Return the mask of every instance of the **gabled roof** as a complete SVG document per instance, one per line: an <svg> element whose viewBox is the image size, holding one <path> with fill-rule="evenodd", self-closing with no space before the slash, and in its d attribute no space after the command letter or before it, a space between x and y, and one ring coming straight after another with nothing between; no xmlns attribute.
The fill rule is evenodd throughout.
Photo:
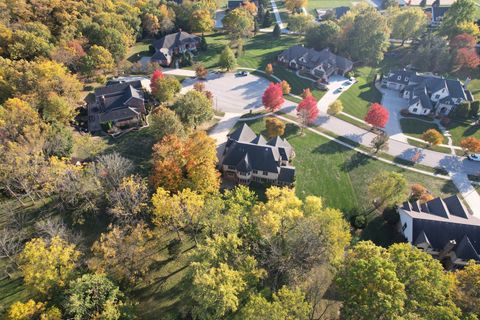
<svg viewBox="0 0 480 320"><path fill-rule="evenodd" d="M279 155L274 148L257 145L249 143L244 143L233 141L229 147L225 155L222 164L236 167L241 162L245 162L246 155L248 155L249 165L252 170L264 171L278 173L279 169L278 165Z"/></svg>
<svg viewBox="0 0 480 320"><path fill-rule="evenodd" d="M287 49L278 55L282 58L289 61L295 59L297 63L311 69L323 64L324 69L331 69L337 67L344 70L348 70L352 68L353 62L348 59L333 53L328 48L318 51L312 48L306 48L301 45L296 45ZM304 58L305 62L300 61L300 58Z"/></svg>
<svg viewBox="0 0 480 320"><path fill-rule="evenodd" d="M257 136L253 130L246 124L244 123L243 125L230 134L228 135L229 139L234 140L240 142L250 142L254 140Z"/></svg>
<svg viewBox="0 0 480 320"><path fill-rule="evenodd" d="M412 77L416 74L414 71L408 70L402 69L404 70L400 70L390 71L388 75L387 76L387 80L390 82L406 85L410 82Z"/></svg>
<svg viewBox="0 0 480 320"><path fill-rule="evenodd" d="M257 138L254 138L251 142L251 143L256 144L263 145L267 143L266 139L260 134L255 137Z"/></svg>
<svg viewBox="0 0 480 320"><path fill-rule="evenodd" d="M447 79L446 81L447 87L449 91L449 95L454 98L462 99L467 100L467 98L464 87L463 86L460 81L451 79Z"/></svg>
<svg viewBox="0 0 480 320"><path fill-rule="evenodd" d="M417 237L413 243L413 245L417 246L423 244L428 244L426 245L431 246L430 242L424 231L422 230Z"/></svg>
<svg viewBox="0 0 480 320"><path fill-rule="evenodd" d="M200 41L199 37L188 33L183 31L178 31L180 32L170 34L165 36L160 39L155 41L153 45L157 51L162 48L172 49L181 45L190 44L194 44Z"/></svg>
<svg viewBox="0 0 480 320"><path fill-rule="evenodd" d="M456 245L455 253L457 257L462 259L466 261L471 260L475 260L479 261L480 257L478 253L475 249L472 243L467 235L465 235L457 246Z"/></svg>
<svg viewBox="0 0 480 320"><path fill-rule="evenodd" d="M280 172L278 177L278 181L283 182L290 184L294 182L295 180L295 168L293 167L285 167L285 166L280 168Z"/></svg>

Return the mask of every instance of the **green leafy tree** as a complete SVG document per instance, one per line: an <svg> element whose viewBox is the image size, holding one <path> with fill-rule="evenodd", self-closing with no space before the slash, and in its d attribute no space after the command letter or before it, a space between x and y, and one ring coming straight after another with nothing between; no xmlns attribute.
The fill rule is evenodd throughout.
<svg viewBox="0 0 480 320"><path fill-rule="evenodd" d="M304 33L311 28L314 24L314 19L313 15L300 13L301 14L293 14L289 16L288 21L288 29L295 32Z"/></svg>
<svg viewBox="0 0 480 320"><path fill-rule="evenodd" d="M272 25L273 21L272 15L270 11L267 9L264 16L262 26L264 28L268 28Z"/></svg>
<svg viewBox="0 0 480 320"><path fill-rule="evenodd" d="M120 318L121 314L120 309L122 302L123 295L118 287L109 280L105 275L95 274L86 274L81 277L71 282L69 288L66 293L65 309L70 316L77 320L85 319L85 320L94 318L109 319L114 320Z"/></svg>
<svg viewBox="0 0 480 320"><path fill-rule="evenodd" d="M43 150L46 156L68 157L72 154L73 146L73 142L72 129L68 128L61 124L54 124L49 126L46 134L47 134L45 143L43 147Z"/></svg>
<svg viewBox="0 0 480 320"><path fill-rule="evenodd" d="M453 58L449 48L448 42L443 37L439 37L432 33L427 33L420 41L418 46L413 51L410 58L415 67L421 71L440 72L449 71L451 67Z"/></svg>
<svg viewBox="0 0 480 320"><path fill-rule="evenodd" d="M406 40L416 38L420 35L426 30L428 17L422 9L417 7L406 7L402 8L396 8L389 11L387 17L389 25L392 31L391 37L395 39L402 39L402 47Z"/></svg>
<svg viewBox="0 0 480 320"><path fill-rule="evenodd" d="M472 0L459 0L453 3L445 15L443 19L439 29L439 33L446 36L452 38L459 34L460 34L465 30L460 30L462 23L470 23L475 21L476 3Z"/></svg>
<svg viewBox="0 0 480 320"><path fill-rule="evenodd" d="M195 90L191 90L176 100L172 107L177 114L184 125L189 128L195 128L199 125L203 123L212 119L214 115L213 111L212 102L206 95L201 92Z"/></svg>
<svg viewBox="0 0 480 320"><path fill-rule="evenodd" d="M336 43L340 33L340 28L335 22L331 21L324 21L311 27L305 35L305 46L313 48L317 50L321 50L324 48L328 47L332 50L336 48Z"/></svg>
<svg viewBox="0 0 480 320"><path fill-rule="evenodd" d="M154 110L150 118L150 124L151 128L156 140L159 141L164 137L168 135L173 135L180 136L183 134L184 130L183 124L177 114L172 110L168 108L162 106Z"/></svg>
<svg viewBox="0 0 480 320"><path fill-rule="evenodd" d="M83 59L83 64L82 68L85 73L91 75L94 71L98 71L103 73L107 73L114 68L115 64L112 54L105 48L101 46L97 45L93 45L89 50L87 55Z"/></svg>
<svg viewBox="0 0 480 320"><path fill-rule="evenodd" d="M223 50L220 55L219 62L219 67L227 70L228 71L235 69L237 65L237 61L233 52L230 48L229 46L225 46Z"/></svg>
<svg viewBox="0 0 480 320"><path fill-rule="evenodd" d="M455 294L455 300L457 304L464 312L469 314L476 315L480 314L480 265L471 260L463 269L455 272L456 287Z"/></svg>
<svg viewBox="0 0 480 320"><path fill-rule="evenodd" d="M52 92L47 95L45 100L42 102L41 106L42 110L41 111L43 119L48 122L52 123L57 122L62 125L67 125L73 120L75 113L75 106L72 106L67 99L61 96L54 92Z"/></svg>
<svg viewBox="0 0 480 320"><path fill-rule="evenodd" d="M369 193L374 202L379 206L385 205L390 206L398 203L407 199L408 193L408 188L407 183L405 179L402 174L394 172L381 171L371 180L368 187Z"/></svg>
<svg viewBox="0 0 480 320"><path fill-rule="evenodd" d="M39 36L33 32L22 30L17 30L13 32L12 40L9 46L8 44L8 51L12 59L18 60L22 59L31 60L37 57L43 56L47 58L52 47L48 40L44 38Z"/></svg>
<svg viewBox="0 0 480 320"><path fill-rule="evenodd" d="M235 39L245 38L252 35L252 32L254 28L254 19L250 12L242 7L239 7L229 12L223 19L222 22L224 28L232 39L237 40Z"/></svg>
<svg viewBox="0 0 480 320"><path fill-rule="evenodd" d="M175 77L171 76L164 76L163 78L159 78L155 80L155 82L151 84L152 89L152 93L155 98L161 103L167 103L173 100L176 94L180 92L181 88L182 87L180 83Z"/></svg>
<svg viewBox="0 0 480 320"><path fill-rule="evenodd" d="M396 274L395 264L389 259L389 255L386 249L376 246L370 241L362 241L348 251L344 262L336 276L336 282L343 302L341 310L341 315L342 319L355 319L359 320L376 319L399 319L404 310L404 302L406 298L405 290L404 286Z"/></svg>

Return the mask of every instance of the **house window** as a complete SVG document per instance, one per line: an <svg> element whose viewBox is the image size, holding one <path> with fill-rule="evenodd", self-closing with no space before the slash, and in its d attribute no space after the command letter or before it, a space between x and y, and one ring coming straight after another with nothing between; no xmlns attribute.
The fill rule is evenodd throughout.
<svg viewBox="0 0 480 320"><path fill-rule="evenodd" d="M267 171L263 171L263 175L267 176L268 174L268 172Z"/></svg>
<svg viewBox="0 0 480 320"><path fill-rule="evenodd" d="M434 98L437 99L440 97L439 93L438 95L437 93Z"/></svg>
<svg viewBox="0 0 480 320"><path fill-rule="evenodd" d="M235 169L235 166L233 166L230 165L229 164L228 169L233 170Z"/></svg>
<svg viewBox="0 0 480 320"><path fill-rule="evenodd" d="M402 227L402 232L406 230L405 229L407 228L407 223L404 223Z"/></svg>
<svg viewBox="0 0 480 320"><path fill-rule="evenodd" d="M398 75L397 80L401 80L401 76L399 76Z"/></svg>
<svg viewBox="0 0 480 320"><path fill-rule="evenodd" d="M407 77L405 77L405 81L408 81L409 78Z"/></svg>
<svg viewBox="0 0 480 320"><path fill-rule="evenodd" d="M417 108L413 108L412 112L417 112L418 109Z"/></svg>
<svg viewBox="0 0 480 320"><path fill-rule="evenodd" d="M253 170L254 175L255 174L258 174L258 171L257 170Z"/></svg>

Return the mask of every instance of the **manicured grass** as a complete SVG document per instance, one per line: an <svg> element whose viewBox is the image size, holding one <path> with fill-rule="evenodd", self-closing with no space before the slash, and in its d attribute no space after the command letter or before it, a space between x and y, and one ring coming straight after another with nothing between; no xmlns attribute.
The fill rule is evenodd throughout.
<svg viewBox="0 0 480 320"><path fill-rule="evenodd" d="M373 84L374 78L378 70L370 67L361 67L354 70L355 76L358 81L347 90L341 94L339 99L343 104L344 109L343 111L358 118L363 119L365 116L371 103L381 101L381 93L377 90Z"/></svg>
<svg viewBox="0 0 480 320"><path fill-rule="evenodd" d="M360 1L340 0L309 0L307 4L307 9L311 14L315 15L314 9L334 8L336 7L343 6L347 6L352 7L355 1L356 2L361 2L361 0Z"/></svg>
<svg viewBox="0 0 480 320"><path fill-rule="evenodd" d="M128 49L127 55L127 60L131 62L135 62L139 60L141 57L150 55L149 48L152 42L152 40L146 39L143 40L136 43L132 47Z"/></svg>
<svg viewBox="0 0 480 320"><path fill-rule="evenodd" d="M286 80L290 85L292 89L290 93L297 95L301 95L306 88L310 88L313 96L318 100L326 93L313 87L314 82L304 79L298 77L295 72L280 65L274 65L273 70L274 68L274 75L283 80Z"/></svg>
<svg viewBox="0 0 480 320"><path fill-rule="evenodd" d="M474 137L478 139L480 139L480 127L479 125L471 126L470 124L461 122L453 121L448 125L448 128L451 134L454 145L460 146L460 143L462 139L469 137Z"/></svg>
<svg viewBox="0 0 480 320"><path fill-rule="evenodd" d="M434 123L429 123L409 118L411 119L400 119L400 123L403 133L409 136L410 136L421 139L424 132L430 129L434 129L440 132L441 132L437 125ZM444 141L442 143L446 143L446 139L444 137Z"/></svg>
<svg viewBox="0 0 480 320"><path fill-rule="evenodd" d="M438 146L429 146L426 144L422 142L420 142L416 140L411 139L407 139L408 143L411 145L416 146L420 148L423 148L439 152L449 154L451 154L451 149L449 148Z"/></svg>

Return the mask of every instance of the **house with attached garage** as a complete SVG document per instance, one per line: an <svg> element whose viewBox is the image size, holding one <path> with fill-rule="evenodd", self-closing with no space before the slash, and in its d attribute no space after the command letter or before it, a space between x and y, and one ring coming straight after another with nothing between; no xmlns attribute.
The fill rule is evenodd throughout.
<svg viewBox="0 0 480 320"><path fill-rule="evenodd" d="M474 260L480 263L480 218L470 214L460 199L455 195L447 198L436 198L425 203L420 203L419 201L407 202L397 209L400 217L399 228L410 244L423 250L442 262L448 268L454 269L464 267L469 260Z"/></svg>
<svg viewBox="0 0 480 320"><path fill-rule="evenodd" d="M181 30L180 29L177 33L173 33L165 36L158 40L153 43L153 47L155 48L155 52L151 58L151 62L157 62L161 65L167 67L171 65L174 56L178 54L188 53L197 51L200 46L201 38L195 35L190 34Z"/></svg>
<svg viewBox="0 0 480 320"><path fill-rule="evenodd" d="M408 111L413 114L422 115L439 115L444 116L449 115L452 110L461 103L467 101L473 101L473 96L463 85L460 81L432 75L420 74L411 70L398 70L390 72L382 77L382 86L386 88L395 90L400 92L400 96L408 101Z"/></svg>
<svg viewBox="0 0 480 320"><path fill-rule="evenodd" d="M352 70L353 66L353 62L348 59L332 53L329 48L326 48L321 51L317 51L311 48L307 48L301 45L295 45L279 54L277 58L278 62L292 69L307 72L313 76L313 77L327 81L330 76L336 74L344 76L348 72Z"/></svg>
<svg viewBox="0 0 480 320"><path fill-rule="evenodd" d="M146 113L144 92L149 90L150 81L146 79L141 80L112 82L110 85L94 89L94 98L91 102L87 104L88 120L88 130L93 133L104 131L108 131L114 128L119 129L135 127L141 126Z"/></svg>
<svg viewBox="0 0 480 320"><path fill-rule="evenodd" d="M248 125L244 124L229 135L223 155L220 162L221 170L223 172L224 178L229 179L241 184L249 185L252 181L271 185L286 186L290 186L294 184L295 178L295 167L291 166L291 162L294 155L294 150L287 140L277 137L271 139L267 141L262 135L256 135Z"/></svg>

